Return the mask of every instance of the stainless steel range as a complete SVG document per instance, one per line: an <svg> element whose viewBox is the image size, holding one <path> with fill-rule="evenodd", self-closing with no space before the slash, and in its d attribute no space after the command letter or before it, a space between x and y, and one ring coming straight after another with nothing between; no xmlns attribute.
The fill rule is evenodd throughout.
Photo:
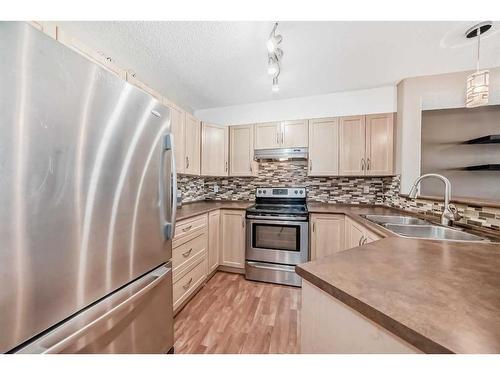
<svg viewBox="0 0 500 375"><path fill-rule="evenodd" d="M246 242L246 279L289 285L301 286L301 279L295 272L295 265L308 261L309 257L308 244L308 214L306 202L306 188L271 188L263 187L256 190L256 204L246 210L247 225Z"/></svg>

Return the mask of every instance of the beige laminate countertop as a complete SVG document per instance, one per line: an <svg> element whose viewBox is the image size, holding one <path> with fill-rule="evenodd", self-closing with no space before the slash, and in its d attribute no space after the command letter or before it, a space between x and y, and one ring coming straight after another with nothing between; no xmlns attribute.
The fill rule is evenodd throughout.
<svg viewBox="0 0 500 375"><path fill-rule="evenodd" d="M238 209L245 210L254 204L254 202L246 201L217 201L201 201L189 203L185 203L182 207L177 209L176 220L181 220L185 219L206 213L212 211L219 209Z"/></svg>
<svg viewBox="0 0 500 375"><path fill-rule="evenodd" d="M297 273L303 278L424 352L431 353L500 353L500 245L496 244L412 239L398 237L359 216L361 214L394 214L402 211L385 207L319 204L308 204L310 213L342 213L363 224L376 233L387 238L297 266Z"/></svg>

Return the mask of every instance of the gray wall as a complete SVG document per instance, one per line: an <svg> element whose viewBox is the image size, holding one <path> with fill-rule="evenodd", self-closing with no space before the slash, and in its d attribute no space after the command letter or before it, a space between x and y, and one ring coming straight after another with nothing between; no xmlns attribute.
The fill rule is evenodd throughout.
<svg viewBox="0 0 500 375"><path fill-rule="evenodd" d="M500 134L500 105L470 109L462 108L422 111L422 130L421 169L422 173L440 173L449 178L452 183L452 193L454 197L468 197L500 201L500 171L464 171L463 167L482 164L500 164L500 144L469 145L462 142L475 138L492 134ZM442 196L443 192L442 182L428 180L422 184L422 195L431 196Z"/></svg>

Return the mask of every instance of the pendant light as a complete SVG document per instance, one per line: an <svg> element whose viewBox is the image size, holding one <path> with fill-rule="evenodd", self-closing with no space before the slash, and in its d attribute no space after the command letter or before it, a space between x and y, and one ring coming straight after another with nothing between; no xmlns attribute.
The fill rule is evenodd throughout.
<svg viewBox="0 0 500 375"><path fill-rule="evenodd" d="M465 34L468 39L477 37L477 57L476 72L468 76L466 82L466 108L472 108L487 105L489 97L489 70L480 70L479 66L480 56L480 41L481 35L488 31L492 27L492 22L488 21L477 24L469 29Z"/></svg>

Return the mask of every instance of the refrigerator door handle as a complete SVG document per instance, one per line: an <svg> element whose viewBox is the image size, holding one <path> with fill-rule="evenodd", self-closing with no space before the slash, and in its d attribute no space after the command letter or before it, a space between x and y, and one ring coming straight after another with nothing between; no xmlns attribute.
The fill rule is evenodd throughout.
<svg viewBox="0 0 500 375"><path fill-rule="evenodd" d="M176 206L177 184L173 146L173 136L170 134L166 134L163 139L160 163L159 180L159 193L160 219L163 235L165 240L169 240L173 238L175 229ZM171 151L171 174L170 178L171 182L171 210L170 208L171 216L169 221L166 220L165 205L165 179L164 172L165 166L164 162L165 158L165 154L167 151Z"/></svg>
<svg viewBox="0 0 500 375"><path fill-rule="evenodd" d="M53 345L46 347L43 342L44 340L34 345L34 348L28 348L23 351L26 353L37 353L48 354L61 352L80 338L84 336L95 327L99 324L108 320L117 314L131 306L134 302L153 289L167 277L171 271L171 267L165 265L148 274L154 277L152 281L135 293L97 318ZM57 336L63 336L64 330L64 325L60 328L60 332L54 331ZM47 344L52 341L49 336Z"/></svg>

